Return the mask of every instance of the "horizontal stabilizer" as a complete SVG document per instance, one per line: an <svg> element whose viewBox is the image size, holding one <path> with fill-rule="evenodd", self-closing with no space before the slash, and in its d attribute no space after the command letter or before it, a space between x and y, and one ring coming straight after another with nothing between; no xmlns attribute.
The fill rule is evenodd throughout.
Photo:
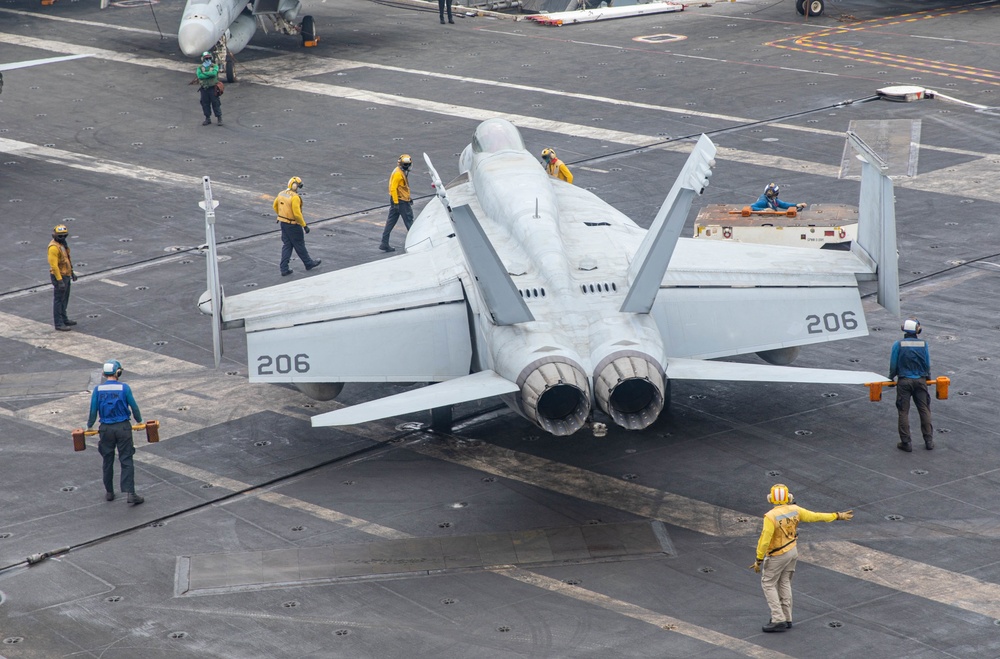
<svg viewBox="0 0 1000 659"><path fill-rule="evenodd" d="M666 374L669 380L704 380L797 383L850 384L863 384L885 380L885 376L872 372L806 368L783 366L674 358L669 358L667 362Z"/></svg>
<svg viewBox="0 0 1000 659"><path fill-rule="evenodd" d="M483 297L494 323L498 325L511 325L520 323L531 322L534 318L510 277L505 266L498 255L471 208L467 204L452 209L452 218L457 236L470 270Z"/></svg>
<svg viewBox="0 0 1000 659"><path fill-rule="evenodd" d="M351 406L312 417L312 427L352 425L477 400L484 398L518 392L519 388L516 384L500 376L493 371L483 371L376 400Z"/></svg>

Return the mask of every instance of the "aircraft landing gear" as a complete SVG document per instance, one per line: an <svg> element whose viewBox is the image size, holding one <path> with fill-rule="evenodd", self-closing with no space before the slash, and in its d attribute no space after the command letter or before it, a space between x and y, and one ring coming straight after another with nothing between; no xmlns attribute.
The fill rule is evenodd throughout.
<svg viewBox="0 0 1000 659"><path fill-rule="evenodd" d="M230 52L226 48L226 53L224 69L227 83L235 83L237 80L235 70L235 62Z"/></svg>
<svg viewBox="0 0 1000 659"><path fill-rule="evenodd" d="M452 429L453 421L453 411L451 406L446 406L431 409L431 422L430 427L431 431L450 433Z"/></svg>
<svg viewBox="0 0 1000 659"><path fill-rule="evenodd" d="M303 18L300 30L303 47L312 47L317 45L319 38L316 31L314 18L308 15Z"/></svg>
<svg viewBox="0 0 1000 659"><path fill-rule="evenodd" d="M796 0L796 10L801 15L807 15L807 11L809 16L820 16L823 14L825 7L825 0Z"/></svg>

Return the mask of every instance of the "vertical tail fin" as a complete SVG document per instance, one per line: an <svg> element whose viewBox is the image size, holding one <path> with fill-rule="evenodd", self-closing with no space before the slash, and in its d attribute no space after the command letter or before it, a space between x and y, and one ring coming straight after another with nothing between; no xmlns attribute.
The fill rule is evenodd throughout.
<svg viewBox="0 0 1000 659"><path fill-rule="evenodd" d="M644 239L635 254L627 274L629 289L620 311L634 313L648 313L651 309L695 196L701 194L708 185L715 162L716 146L706 135L702 134L674 183Z"/></svg>
<svg viewBox="0 0 1000 659"><path fill-rule="evenodd" d="M199 206L205 210L206 241L208 248L208 252L206 256L207 266L208 299L211 303L212 327L214 364L217 369L220 365L222 352L221 333L221 321L222 291L218 268L217 249L215 237L215 208L219 205L218 201L213 200L209 176L203 176L204 201L199 202Z"/></svg>
<svg viewBox="0 0 1000 659"><path fill-rule="evenodd" d="M863 160L860 191L858 237L852 246L852 252L873 264L877 273L877 302L896 316L900 316L899 283L893 184L887 173L888 164L854 132L847 131L848 140Z"/></svg>

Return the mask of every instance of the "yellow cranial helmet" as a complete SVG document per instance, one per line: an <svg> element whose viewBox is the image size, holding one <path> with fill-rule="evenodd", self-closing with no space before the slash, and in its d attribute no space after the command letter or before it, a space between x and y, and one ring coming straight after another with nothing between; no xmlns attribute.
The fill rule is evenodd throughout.
<svg viewBox="0 0 1000 659"><path fill-rule="evenodd" d="M287 185L288 189L295 191L303 186L303 180L299 177L295 176L295 177L290 178Z"/></svg>
<svg viewBox="0 0 1000 659"><path fill-rule="evenodd" d="M63 237L68 235L69 232L67 226L63 224L58 224L60 225L55 226L53 230L54 235Z"/></svg>
<svg viewBox="0 0 1000 659"><path fill-rule="evenodd" d="M397 163L401 166L411 166L412 162L411 156L407 154L403 154L399 156Z"/></svg>
<svg viewBox="0 0 1000 659"><path fill-rule="evenodd" d="M547 161L552 158L556 157L556 154L554 150L550 148L545 148L541 153L542 158Z"/></svg>
<svg viewBox="0 0 1000 659"><path fill-rule="evenodd" d="M793 498L786 485L782 484L773 485L767 498L770 503L777 505L792 503Z"/></svg>

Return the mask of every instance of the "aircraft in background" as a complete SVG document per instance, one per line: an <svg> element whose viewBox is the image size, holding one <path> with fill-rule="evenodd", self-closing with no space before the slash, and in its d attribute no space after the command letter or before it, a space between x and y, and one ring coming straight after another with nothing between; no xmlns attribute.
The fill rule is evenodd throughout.
<svg viewBox="0 0 1000 659"><path fill-rule="evenodd" d="M336 396L346 382L435 382L428 386L312 417L313 426L354 424L430 409L434 428L450 428L452 405L498 395L513 409L552 435L570 435L585 426L596 407L626 429L643 429L655 421L669 401L671 380L690 380L859 384L886 379L878 373L787 367L805 345L868 335L858 282L878 279L878 302L898 315L899 301L892 185L873 152L852 134L847 135L864 158L858 235L848 252L679 238L694 198L705 190L717 150L706 135L699 139L648 231L587 190L550 178L526 148L517 128L501 118L482 122L459 159L460 176L444 187L425 154L438 197L429 203L410 228L404 254L294 282L223 298L214 255L209 256L210 287L198 304L203 311L215 314L213 333L217 346L222 328L245 327L251 382L295 383L305 394L325 401ZM755 353L769 364L713 361L717 358Z"/></svg>
<svg viewBox="0 0 1000 659"><path fill-rule="evenodd" d="M83 54L85 55L77 55L63 56L48 58L7 63L0 63L0 93L2 93L4 81L2 72L5 71L36 66L46 64L61 62L87 57L91 55Z"/></svg>
<svg viewBox="0 0 1000 659"><path fill-rule="evenodd" d="M300 35L304 47L316 46L318 39L313 16L304 16L300 23L296 23L302 5L301 0L187 0L178 32L178 43L183 53L190 57L197 57L206 51L212 51L228 83L236 80L233 60L229 55L239 53L246 45L259 27L266 32L265 20L269 22L274 30L289 35Z"/></svg>

